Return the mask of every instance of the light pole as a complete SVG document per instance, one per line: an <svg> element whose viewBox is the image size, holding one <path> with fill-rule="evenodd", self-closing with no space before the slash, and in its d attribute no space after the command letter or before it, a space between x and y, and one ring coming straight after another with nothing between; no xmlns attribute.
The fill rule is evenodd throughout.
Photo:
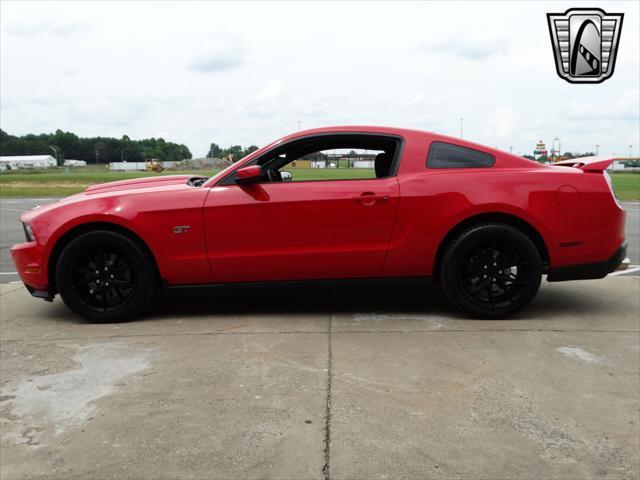
<svg viewBox="0 0 640 480"><path fill-rule="evenodd" d="M595 145L596 149L595 155L597 156L599 152L599 146L601 145L597 144Z"/></svg>
<svg viewBox="0 0 640 480"><path fill-rule="evenodd" d="M513 146L509 146L509 150L511 154L513 151Z"/></svg>
<svg viewBox="0 0 640 480"><path fill-rule="evenodd" d="M552 150L551 148L552 153L552 157L554 157L554 153L557 154L558 157L560 157L561 153L561 145L560 138L558 137L554 137L552 144ZM558 146L557 149L555 147L556 143L556 141Z"/></svg>
<svg viewBox="0 0 640 480"><path fill-rule="evenodd" d="M629 159L631 159L632 155L632 144L630 144L629 147Z"/></svg>
<svg viewBox="0 0 640 480"><path fill-rule="evenodd" d="M58 153L56 148L52 146L49 146L49 147L54 153L56 161L56 165L59 166L60 166L59 163Z"/></svg>

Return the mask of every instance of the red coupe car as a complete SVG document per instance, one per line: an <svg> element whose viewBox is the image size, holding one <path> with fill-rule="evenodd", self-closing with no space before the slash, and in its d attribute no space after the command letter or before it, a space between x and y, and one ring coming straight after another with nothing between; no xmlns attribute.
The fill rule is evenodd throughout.
<svg viewBox="0 0 640 480"><path fill-rule="evenodd" d="M11 254L22 280L33 296L51 300L57 292L72 311L91 321L110 321L133 317L151 303L155 290L174 286L255 282L432 277L453 304L467 314L481 318L505 318L531 302L545 273L548 281L601 278L624 265L626 249L624 233L625 213L614 194L606 170L613 159L578 159L549 166L456 138L416 130L375 127L335 127L298 132L271 143L210 178L184 175L148 177L93 185L81 193L31 211L21 216L27 242L13 246Z"/></svg>

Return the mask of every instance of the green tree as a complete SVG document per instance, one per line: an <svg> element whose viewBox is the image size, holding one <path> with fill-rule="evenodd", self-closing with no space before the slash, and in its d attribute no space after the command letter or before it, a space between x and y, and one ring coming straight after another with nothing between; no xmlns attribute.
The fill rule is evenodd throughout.
<svg viewBox="0 0 640 480"><path fill-rule="evenodd" d="M208 158L219 158L223 156L223 152L221 148L215 143L211 143L209 151L207 155Z"/></svg>
<svg viewBox="0 0 640 480"><path fill-rule="evenodd" d="M243 148L239 145L234 145L225 150L225 156L230 158L233 162L235 162L239 160L243 157Z"/></svg>
<svg viewBox="0 0 640 480"><path fill-rule="evenodd" d="M100 137L84 138L70 132L65 132L58 129L54 133L37 135L29 134L19 137L13 136L4 131L0 131L0 155L53 155L51 147L56 148L59 160L66 159L75 159L84 160L90 163L100 162L105 163L123 160L130 161L142 161L146 158L158 158L162 160L175 161L191 158L191 153L186 145L169 142L162 138L154 138L138 140L132 140L125 134L122 138Z"/></svg>
<svg viewBox="0 0 640 480"><path fill-rule="evenodd" d="M255 145L251 145L245 149L242 156L244 157L250 154L259 149L259 147Z"/></svg>

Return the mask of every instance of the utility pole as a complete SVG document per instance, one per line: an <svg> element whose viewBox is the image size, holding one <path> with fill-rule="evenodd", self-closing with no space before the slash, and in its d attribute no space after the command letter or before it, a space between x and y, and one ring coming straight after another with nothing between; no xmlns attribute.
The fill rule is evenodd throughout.
<svg viewBox="0 0 640 480"><path fill-rule="evenodd" d="M298 120L298 132L301 128L301 122L302 121Z"/></svg>
<svg viewBox="0 0 640 480"><path fill-rule="evenodd" d="M561 145L560 138L556 136L553 140L551 150L552 158L561 156ZM556 144L556 141L558 146L556 150L555 144L556 146Z"/></svg>
<svg viewBox="0 0 640 480"><path fill-rule="evenodd" d="M56 165L59 166L60 166L59 163L58 153L56 148L52 146L49 146L49 147L54 153L56 161Z"/></svg>
<svg viewBox="0 0 640 480"><path fill-rule="evenodd" d="M595 145L596 149L595 155L597 156L599 151L599 146L601 145L597 144Z"/></svg>
<svg viewBox="0 0 640 480"><path fill-rule="evenodd" d="M510 153L513 153L513 146L509 146L509 149Z"/></svg>
<svg viewBox="0 0 640 480"><path fill-rule="evenodd" d="M98 149L95 150L96 158L96 164L99 164L99 153Z"/></svg>
<svg viewBox="0 0 640 480"><path fill-rule="evenodd" d="M631 159L632 155L632 146L630 143L629 148L629 159Z"/></svg>
<svg viewBox="0 0 640 480"><path fill-rule="evenodd" d="M463 118L460 118L460 138L463 138Z"/></svg>

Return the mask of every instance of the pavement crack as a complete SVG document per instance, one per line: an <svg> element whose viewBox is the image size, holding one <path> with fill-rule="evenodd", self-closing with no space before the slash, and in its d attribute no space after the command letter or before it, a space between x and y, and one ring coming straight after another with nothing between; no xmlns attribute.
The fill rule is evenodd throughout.
<svg viewBox="0 0 640 480"><path fill-rule="evenodd" d="M154 333L99 335L82 336L21 338L7 339L0 339L0 345L30 342L68 341L118 339L133 338L141 338L193 336L254 335L296 335L303 334L324 335L328 332L323 330L311 331L301 330L283 331L242 331L238 332L230 331L198 332ZM338 335L369 334L379 335L392 333L403 334L418 334L469 333L473 332L482 333L521 333L525 332L534 333L569 333L638 334L639 330L588 330L566 329L485 329L471 328L469 329L410 330L360 330L338 331L331 333ZM332 321L333 323L333 314L331 314Z"/></svg>
<svg viewBox="0 0 640 480"><path fill-rule="evenodd" d="M325 428L324 449L325 463L322 469L325 480L330 480L330 465L331 443L331 412L332 390L332 344L333 322L333 292L331 292L331 297L330 302L331 308L329 313L328 332L327 330L328 338L327 374L326 397Z"/></svg>

